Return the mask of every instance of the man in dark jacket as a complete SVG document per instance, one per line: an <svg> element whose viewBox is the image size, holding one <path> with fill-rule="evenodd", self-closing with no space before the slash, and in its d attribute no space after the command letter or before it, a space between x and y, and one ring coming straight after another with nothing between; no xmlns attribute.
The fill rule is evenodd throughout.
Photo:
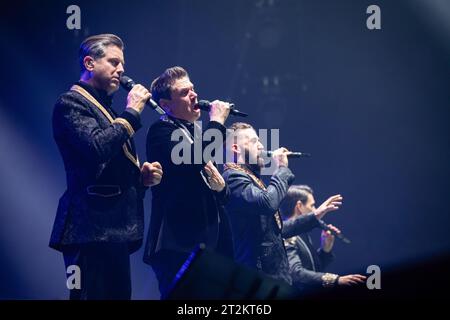
<svg viewBox="0 0 450 320"><path fill-rule="evenodd" d="M332 250L334 242L334 237L330 231L322 231L321 238L321 246L317 251L314 247L310 236L308 232L318 224L310 223L310 230L297 228L301 232L293 236L292 232L286 238L285 242L290 268L290 273L293 280L293 285L301 290L305 290L323 287L346 286L364 282L365 277L361 275L356 274L341 276L323 271L333 261L334 257ZM298 223L303 220L317 221L322 218L327 213L338 209L342 205L342 195L335 195L327 199L319 208L315 209L315 200L313 195L313 191L309 186L303 185L295 185L290 187L285 198L281 204L280 209L281 213L286 224ZM337 233L341 232L335 227L329 224L328 227Z"/></svg>
<svg viewBox="0 0 450 320"><path fill-rule="evenodd" d="M238 262L258 270L276 279L282 280L290 284L289 266L281 233L282 227L282 221L278 209L290 185L294 179L294 175L288 167L288 149L281 148L273 152L273 159L277 168L271 177L270 183L266 186L260 178L260 170L264 163L260 156L264 148L252 126L245 123L234 123L229 129L226 145L227 161L232 161L225 164L223 176L231 191L230 199L226 205L226 209L230 219L233 233L235 257Z"/></svg>
<svg viewBox="0 0 450 320"><path fill-rule="evenodd" d="M69 91L61 95L55 105L53 116L53 127L54 137L64 162L68 188L60 200L50 241L50 246L63 252L67 270L77 270L80 282L71 283L70 299L131 299L131 288L129 255L141 246L143 235L143 198L146 187L160 183L162 173L160 163L146 163L141 167L137 158L132 136L141 127L140 116L146 101L152 96L143 86L137 85L130 91L126 108L119 116L111 109L112 95L119 87L119 79L124 71L123 43L119 37L111 34L104 34L89 37L81 44L79 57L81 68L81 78Z"/></svg>
<svg viewBox="0 0 450 320"><path fill-rule="evenodd" d="M210 121L202 130L198 121L201 112L196 106L198 101L196 92L187 72L182 67L173 67L168 69L153 82L151 87L153 99L168 113L150 127L147 137L147 161L159 161L164 169L164 177L160 185L152 188L152 213L144 257L144 261L151 265L158 279L160 291L163 298L169 293L177 273L193 249L202 242L210 250L227 255L232 256L232 240L227 218L223 211L222 205L226 201L229 191L222 177L209 157L204 158L204 152L210 144L203 141L203 133L212 133L218 140L219 151L222 151L222 143L226 130L224 123L230 111L228 103L217 101L212 102L209 114Z"/></svg>

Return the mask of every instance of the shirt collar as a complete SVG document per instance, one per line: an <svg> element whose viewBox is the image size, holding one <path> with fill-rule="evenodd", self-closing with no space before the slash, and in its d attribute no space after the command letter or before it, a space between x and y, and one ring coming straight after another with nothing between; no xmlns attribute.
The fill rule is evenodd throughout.
<svg viewBox="0 0 450 320"><path fill-rule="evenodd" d="M91 94L99 103L105 107L110 108L112 104L113 100L113 95L107 95L106 91L100 90L99 90L95 88L89 84L83 81L78 81L76 84L80 86Z"/></svg>

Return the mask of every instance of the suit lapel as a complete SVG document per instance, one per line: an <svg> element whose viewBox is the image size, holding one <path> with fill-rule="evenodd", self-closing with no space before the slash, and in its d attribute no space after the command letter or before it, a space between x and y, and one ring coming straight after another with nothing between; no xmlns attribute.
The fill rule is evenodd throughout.
<svg viewBox="0 0 450 320"><path fill-rule="evenodd" d="M71 90L76 92L80 94L90 102L97 108L101 111L103 115L107 118L110 123L113 123L114 118L92 95L79 85L72 85ZM135 165L140 168L139 160L134 150L133 145L131 139L129 139L123 144L122 148L126 157Z"/></svg>

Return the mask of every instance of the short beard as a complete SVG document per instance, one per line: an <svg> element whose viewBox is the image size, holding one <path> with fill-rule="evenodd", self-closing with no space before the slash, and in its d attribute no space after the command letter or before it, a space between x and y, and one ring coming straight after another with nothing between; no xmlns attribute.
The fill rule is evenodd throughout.
<svg viewBox="0 0 450 320"><path fill-rule="evenodd" d="M265 165L264 160L261 156L257 156L257 165L259 168L263 168Z"/></svg>
<svg viewBox="0 0 450 320"><path fill-rule="evenodd" d="M256 163L250 163L250 154L246 148L244 151L244 158L245 164L246 164L253 168L257 168L259 170L264 167L264 159L258 155L256 158ZM255 161L251 161L254 162L255 162Z"/></svg>

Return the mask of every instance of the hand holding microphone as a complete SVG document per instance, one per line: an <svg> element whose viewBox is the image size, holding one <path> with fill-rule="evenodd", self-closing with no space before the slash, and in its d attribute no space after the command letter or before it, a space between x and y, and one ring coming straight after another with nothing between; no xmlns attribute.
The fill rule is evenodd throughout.
<svg viewBox="0 0 450 320"><path fill-rule="evenodd" d="M351 243L351 241L343 235L341 231L337 228L331 225L328 225L323 221L319 219L318 218L319 223L319 227L326 232L334 236L335 236L344 242L344 243L349 244Z"/></svg>
<svg viewBox="0 0 450 320"><path fill-rule="evenodd" d="M297 158L306 157L310 157L311 155L310 153L298 152L289 152L287 155L288 158ZM263 151L264 156L268 157L272 157L274 152L275 151Z"/></svg>
<svg viewBox="0 0 450 320"><path fill-rule="evenodd" d="M341 231L337 228L330 224L326 226L328 230L323 230L321 234L321 248L324 252L328 253L332 250L334 243L335 238L335 234L341 233Z"/></svg>
<svg viewBox="0 0 450 320"><path fill-rule="evenodd" d="M210 121L215 121L220 123L223 125L228 117L230 113L230 108L231 108L229 103L218 100L215 100L209 104L209 111Z"/></svg>
<svg viewBox="0 0 450 320"><path fill-rule="evenodd" d="M123 88L129 92L127 99L127 108L131 108L135 110L140 113L143 111L144 105L148 105L149 106L160 114L166 114L164 110L153 100L151 98L151 94L143 85L137 84L130 78L128 76L122 75L120 79L120 83Z"/></svg>
<svg viewBox="0 0 450 320"><path fill-rule="evenodd" d="M199 100L197 104L196 103L196 107L202 110L210 112L211 108L218 100L211 102L207 100ZM236 109L234 104L232 103L228 103L229 107L229 114L236 116L245 117L249 116L247 115L249 114L240 111Z"/></svg>
<svg viewBox="0 0 450 320"><path fill-rule="evenodd" d="M129 92L127 98L127 104L126 108L128 109L129 108L134 110L140 113L142 112L146 103L151 97L151 93L143 86L139 84L133 86L133 87Z"/></svg>
<svg viewBox="0 0 450 320"><path fill-rule="evenodd" d="M288 166L288 160L287 158L293 158L310 157L312 155L308 153L299 152L295 152L289 151L285 148L280 148L274 151L268 151L264 150L261 155L264 157L270 158L274 158L276 162L278 167L279 167L281 163L281 166ZM280 158L281 154L283 158ZM284 157L286 157L286 158L285 160Z"/></svg>
<svg viewBox="0 0 450 320"><path fill-rule="evenodd" d="M281 167L288 167L288 159L289 151L285 148L282 147L272 152L271 151L271 156L274 160L278 168Z"/></svg>

